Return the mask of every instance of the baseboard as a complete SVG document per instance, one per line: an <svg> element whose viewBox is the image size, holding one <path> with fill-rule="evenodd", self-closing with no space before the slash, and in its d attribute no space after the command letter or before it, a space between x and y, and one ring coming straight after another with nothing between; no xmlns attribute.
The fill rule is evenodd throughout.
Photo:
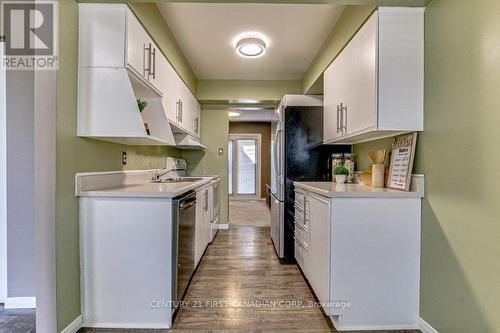
<svg viewBox="0 0 500 333"><path fill-rule="evenodd" d="M218 229L220 230L229 229L229 224L218 224Z"/></svg>
<svg viewBox="0 0 500 333"><path fill-rule="evenodd" d="M422 332L423 333L440 333L435 329L423 319L421 317L417 317L417 321L418 327Z"/></svg>
<svg viewBox="0 0 500 333"><path fill-rule="evenodd" d="M65 328L60 332L63 333L74 333L78 332L79 329L82 328L82 322L83 324L82 315L81 315L79 316Z"/></svg>
<svg viewBox="0 0 500 333"><path fill-rule="evenodd" d="M32 309L36 308L36 297L7 297L4 306L5 309Z"/></svg>

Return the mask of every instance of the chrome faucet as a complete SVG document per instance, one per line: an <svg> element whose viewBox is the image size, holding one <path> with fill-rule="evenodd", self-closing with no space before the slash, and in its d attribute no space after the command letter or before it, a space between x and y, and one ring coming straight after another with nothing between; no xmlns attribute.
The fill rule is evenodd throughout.
<svg viewBox="0 0 500 333"><path fill-rule="evenodd" d="M161 182L161 177L173 171L184 171L187 169L187 165L185 160L177 159L173 159L169 157L168 156L165 166L165 168L156 170L152 177L152 182ZM168 166L173 166L169 168L168 167Z"/></svg>
<svg viewBox="0 0 500 333"><path fill-rule="evenodd" d="M167 169L165 168L163 169L156 170L152 178L152 181L155 182L160 182L161 180L160 178L165 175L169 173L169 172L181 170L177 168Z"/></svg>

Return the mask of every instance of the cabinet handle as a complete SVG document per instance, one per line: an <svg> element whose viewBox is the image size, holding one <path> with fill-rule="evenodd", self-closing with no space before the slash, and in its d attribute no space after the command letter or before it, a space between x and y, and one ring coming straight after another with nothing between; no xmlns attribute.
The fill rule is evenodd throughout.
<svg viewBox="0 0 500 333"><path fill-rule="evenodd" d="M294 238L296 240L300 247L305 248L303 249L307 250L307 246L300 238L296 232L293 234L295 235Z"/></svg>
<svg viewBox="0 0 500 333"><path fill-rule="evenodd" d="M182 124L183 120L183 103L181 99L180 101L180 121Z"/></svg>
<svg viewBox="0 0 500 333"><path fill-rule="evenodd" d="M295 225L299 226L300 228L306 232L310 232L309 231L308 227L301 223L297 218L297 217L294 216L294 219Z"/></svg>
<svg viewBox="0 0 500 333"><path fill-rule="evenodd" d="M340 110L340 105L337 105L337 133L341 132L340 131L340 114L341 108Z"/></svg>
<svg viewBox="0 0 500 333"><path fill-rule="evenodd" d="M345 113L345 123L344 127L345 131L345 135L347 135L348 130L347 126L348 120L347 122L348 112L347 104L344 109Z"/></svg>
<svg viewBox="0 0 500 333"><path fill-rule="evenodd" d="M181 100L177 100L179 101L175 102L175 120L178 124L179 120L179 115L180 111L179 113L181 102Z"/></svg>
<svg viewBox="0 0 500 333"><path fill-rule="evenodd" d="M307 220L307 198L308 197L304 196L304 201L303 205L304 209L303 212L303 216L304 224L306 224Z"/></svg>
<svg viewBox="0 0 500 333"><path fill-rule="evenodd" d="M154 48L152 52L152 75L154 80L156 77L156 58L155 60L156 52L156 48Z"/></svg>
<svg viewBox="0 0 500 333"><path fill-rule="evenodd" d="M143 76L146 77L146 73L148 74L147 77L148 81L149 80L149 76L151 73L151 43L148 44L144 43L143 60ZM147 52L147 57L145 56L144 52ZM147 65L149 66L146 66L146 58L148 63Z"/></svg>
<svg viewBox="0 0 500 333"><path fill-rule="evenodd" d="M340 107L338 107L338 113L340 113L340 124L338 132L340 131L342 134L342 136L347 134L347 106L343 106L345 105L342 103L340 103ZM344 111L345 113L345 122L344 119Z"/></svg>

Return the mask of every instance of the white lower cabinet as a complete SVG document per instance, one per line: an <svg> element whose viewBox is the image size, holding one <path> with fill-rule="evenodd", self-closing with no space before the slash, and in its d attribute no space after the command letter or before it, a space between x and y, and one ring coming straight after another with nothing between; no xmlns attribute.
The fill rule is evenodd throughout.
<svg viewBox="0 0 500 333"><path fill-rule="evenodd" d="M209 191L210 187L208 186L197 191L196 196L197 204L196 208L195 231L195 267L198 265L204 253L207 246L210 241L210 230L211 226L210 221L209 196Z"/></svg>
<svg viewBox="0 0 500 333"><path fill-rule="evenodd" d="M297 187L295 194L295 255L297 262L326 313L332 320L337 330L359 330L400 329L415 328L419 307L420 245L420 220L421 198L360 198L325 197Z"/></svg>

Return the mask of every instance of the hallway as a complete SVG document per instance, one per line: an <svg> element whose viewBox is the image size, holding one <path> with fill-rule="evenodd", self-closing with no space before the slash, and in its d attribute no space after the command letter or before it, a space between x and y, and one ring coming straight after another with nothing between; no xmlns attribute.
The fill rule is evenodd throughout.
<svg viewBox="0 0 500 333"><path fill-rule="evenodd" d="M264 201L251 201L233 200L229 200L229 224L233 226L266 227L271 227L271 215L270 210L267 206Z"/></svg>
<svg viewBox="0 0 500 333"><path fill-rule="evenodd" d="M190 304L180 310L174 322L173 329L200 330L250 330L254 332L267 332L276 330L293 331L328 332L335 331L318 307L308 307L309 302L315 302L315 298L308 287L296 265L281 265L276 257L270 237L270 228L263 228L231 226L229 230L219 230L214 242L208 248L194 276L185 298Z"/></svg>

